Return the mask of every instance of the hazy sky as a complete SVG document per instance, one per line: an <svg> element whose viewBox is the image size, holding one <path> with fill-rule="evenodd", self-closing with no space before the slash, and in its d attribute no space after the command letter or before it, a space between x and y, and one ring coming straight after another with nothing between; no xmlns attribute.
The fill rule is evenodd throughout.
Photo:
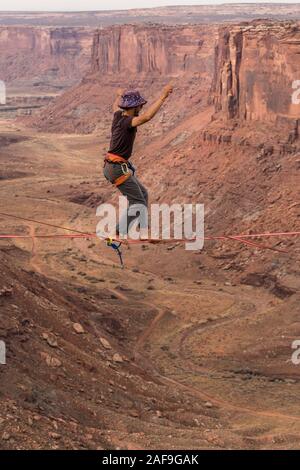
<svg viewBox="0 0 300 470"><path fill-rule="evenodd" d="M155 7L169 5L193 5L210 4L233 3L299 3L300 0L248 0L244 2L240 0L187 0L43 0L41 3L41 0L0 0L0 11L11 11L15 10L24 11L36 10L41 11L67 11L106 10Z"/></svg>

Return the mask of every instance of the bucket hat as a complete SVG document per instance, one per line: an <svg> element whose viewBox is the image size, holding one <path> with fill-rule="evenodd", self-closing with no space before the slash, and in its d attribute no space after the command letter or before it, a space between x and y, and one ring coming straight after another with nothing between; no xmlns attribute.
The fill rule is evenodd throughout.
<svg viewBox="0 0 300 470"><path fill-rule="evenodd" d="M134 108L138 106L146 104L148 102L140 95L139 91L128 91L121 96L121 100L119 106L120 108L125 109Z"/></svg>

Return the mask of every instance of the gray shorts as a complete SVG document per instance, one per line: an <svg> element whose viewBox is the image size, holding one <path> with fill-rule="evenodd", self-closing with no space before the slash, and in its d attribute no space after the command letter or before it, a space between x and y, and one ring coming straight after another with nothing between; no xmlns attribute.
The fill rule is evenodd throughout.
<svg viewBox="0 0 300 470"><path fill-rule="evenodd" d="M131 176L123 183L117 187L123 196L127 197L128 201L129 207L135 204L140 204L148 208L148 193L146 189L138 179L131 172ZM122 166L118 163L110 163L106 162L104 166L103 172L106 179L113 184L115 180L119 177L123 175ZM127 232L130 225L137 217L126 214L123 215L127 217ZM117 226L117 235L119 232L119 226Z"/></svg>

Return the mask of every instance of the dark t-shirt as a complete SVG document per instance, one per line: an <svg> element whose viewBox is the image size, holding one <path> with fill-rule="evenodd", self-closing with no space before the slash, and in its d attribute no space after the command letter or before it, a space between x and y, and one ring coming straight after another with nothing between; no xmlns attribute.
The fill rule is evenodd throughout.
<svg viewBox="0 0 300 470"><path fill-rule="evenodd" d="M120 156L128 160L132 153L133 145L136 136L137 128L135 127L131 127L133 116L122 115L122 111L119 110L114 113L113 121L111 130L112 134L111 139L109 152Z"/></svg>

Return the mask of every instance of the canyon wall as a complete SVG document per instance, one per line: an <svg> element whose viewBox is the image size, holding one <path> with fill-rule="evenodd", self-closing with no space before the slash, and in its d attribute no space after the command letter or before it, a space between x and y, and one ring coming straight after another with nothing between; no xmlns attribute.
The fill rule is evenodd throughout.
<svg viewBox="0 0 300 470"><path fill-rule="evenodd" d="M214 80L212 90L216 111L225 118L230 119L235 118L248 121L255 120L261 120L274 122L280 120L292 121L300 117L300 105L292 102L292 96L294 92L293 83L300 78L300 25L295 22L272 23L268 22L258 22L260 23L220 28L219 39L216 48L216 63Z"/></svg>
<svg viewBox="0 0 300 470"><path fill-rule="evenodd" d="M142 25L124 25L100 30L95 33L92 54L92 71L101 74L116 74L133 75L157 73L165 76L174 75L181 75L194 72L211 73L213 68L212 42L216 33L214 27L205 27L197 25L189 26L178 26L174 27L153 25L148 26Z"/></svg>
<svg viewBox="0 0 300 470"><path fill-rule="evenodd" d="M218 30L217 26L192 25L188 26L163 26L147 24L143 25L124 25L95 31L92 50L91 69L84 77L79 85L71 89L39 114L32 124L45 131L91 132L96 130L106 136L110 126L112 107L116 91L120 87L127 89L137 88L145 95L149 103L159 97L163 87L172 79L177 90L171 103L164 106L167 118L161 115L159 123L155 118L146 128L153 134L155 129L160 134L192 112L193 108L197 109L206 103L214 71L214 46L217 39Z"/></svg>
<svg viewBox="0 0 300 470"><path fill-rule="evenodd" d="M165 107L168 117L165 121L172 126L192 114L196 115L211 104L215 106L214 121L224 121L236 119L242 127L244 122L262 121L281 125L291 131L291 139L298 138L298 118L300 114L300 105L292 102L293 83L300 79L300 62L299 58L300 32L299 22L281 22L257 21L238 25L214 26L192 25L163 26L155 25L125 25L102 29L95 32L92 49L91 70L84 77L80 85L69 92L44 111L34 123L44 130L55 130L64 129L89 132L100 127L107 128L110 118L111 106L116 88L140 88L150 101L156 98L162 86L170 80L174 80L175 90L173 98ZM103 117L99 124L99 114Z"/></svg>
<svg viewBox="0 0 300 470"><path fill-rule="evenodd" d="M25 83L46 85L48 82L55 83L59 86L64 87L64 79L73 83L84 75L87 71L90 65L92 40L93 40L93 31L88 28L54 28L32 27L6 27L2 26L0 29L0 79L9 84L20 84Z"/></svg>

